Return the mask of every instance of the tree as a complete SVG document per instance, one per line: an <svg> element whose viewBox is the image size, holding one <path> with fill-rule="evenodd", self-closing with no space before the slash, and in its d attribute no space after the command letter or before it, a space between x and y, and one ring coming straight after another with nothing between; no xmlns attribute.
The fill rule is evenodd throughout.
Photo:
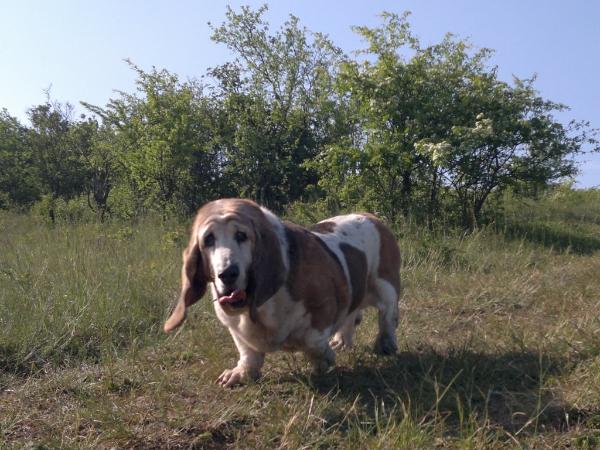
<svg viewBox="0 0 600 450"><path fill-rule="evenodd" d="M28 115L32 125L27 134L27 144L31 149L33 163L43 191L50 196L49 216L54 224L55 218L54 203L56 199L61 198L68 200L84 192L85 180L85 169L80 158L81 150L72 133L74 122L72 117L73 109L72 105L48 101L44 104L33 107L28 110Z"/></svg>
<svg viewBox="0 0 600 450"><path fill-rule="evenodd" d="M169 212L188 214L203 202L215 196L215 181L219 177L217 160L212 147L213 139L210 128L211 101L204 97L201 86L193 81L181 83L177 76L165 70L152 69L148 73L129 61L138 76L137 85L137 95L122 93L119 98L111 100L105 108L84 104L88 109L102 118L105 140L95 143L99 151L105 146L119 146L116 158L123 169L124 180L136 206L132 209L137 211L141 208L157 209L165 220Z"/></svg>
<svg viewBox="0 0 600 450"><path fill-rule="evenodd" d="M445 140L422 140L416 146L428 159L439 175L440 182L450 187L448 194L456 198L456 204L460 208L462 225L469 230L477 228L481 221L483 208L491 194L499 194L508 187L545 186L575 175L577 170L572 157L582 152L587 144L595 145L594 130L589 130L584 122L573 122L565 126L555 120L552 113L566 108L562 105L542 99L533 88L533 80L515 80L515 87L497 80L494 72L482 75L471 75L466 86L460 93L461 103L477 113L476 117L452 126Z"/></svg>
<svg viewBox="0 0 600 450"><path fill-rule="evenodd" d="M342 53L323 34L309 32L300 26L297 17L291 16L276 33L270 34L269 25L262 17L268 7L264 6L255 11L243 6L239 14L227 7L227 22L213 29L212 40L226 45L237 56L234 61L213 69L210 73L217 83L216 94L221 100L231 124L228 130L232 133L225 138L224 173L240 195L251 197L277 210L286 204L303 197L307 188L317 182L317 172L305 163L315 157L324 146L334 141L339 134L337 116L337 103L333 89L335 70Z"/></svg>
<svg viewBox="0 0 600 450"><path fill-rule="evenodd" d="M321 171L321 184L330 195L338 196L342 206L348 208L355 202L368 209L375 210L391 219L412 214L425 214L431 209L427 205L436 203L436 198L427 199L427 180L430 176L425 156L415 152L414 143L426 137L445 134L449 119L447 98L452 96L453 88L448 85L452 80L436 61L433 48L421 48L418 39L411 34L406 14L401 16L384 13L385 25L379 28L358 27L354 29L367 40L367 48L359 53L368 56L362 61L348 59L343 63L337 81L338 94L348 102L351 134L322 153L317 164ZM425 205L422 212L416 205Z"/></svg>
<svg viewBox="0 0 600 450"><path fill-rule="evenodd" d="M37 181L37 174L33 166L31 150L26 145L27 128L20 123L16 118L11 116L6 109L1 109L0 114L0 208L7 208L13 206L21 207L28 206L38 198L40 193L40 187Z"/></svg>
<svg viewBox="0 0 600 450"><path fill-rule="evenodd" d="M82 120L74 125L72 132L85 172L85 191L89 207L96 213L100 221L104 221L106 214L110 212L109 195L118 175L117 154L117 141L114 131L108 126L100 126L97 120L82 116Z"/></svg>
<svg viewBox="0 0 600 450"><path fill-rule="evenodd" d="M378 28L360 27L356 29L366 40L369 58L362 62L348 60L343 64L337 83L340 95L348 99L356 132L320 154L321 184L330 195L338 196L341 202L359 202L393 219L402 214L430 224L445 210L452 214L459 209L458 220L465 228L474 229L479 225L485 204L490 196L516 184L536 183L546 185L576 173L571 157L582 151L586 144L595 144L594 133L583 123L574 122L565 128L553 118L552 113L565 107L541 98L533 87L533 80L514 80L513 85L498 80L496 69L489 64L490 49L474 50L469 43L448 35L440 43L423 48L411 33L406 14L402 16L385 13L383 26Z"/></svg>

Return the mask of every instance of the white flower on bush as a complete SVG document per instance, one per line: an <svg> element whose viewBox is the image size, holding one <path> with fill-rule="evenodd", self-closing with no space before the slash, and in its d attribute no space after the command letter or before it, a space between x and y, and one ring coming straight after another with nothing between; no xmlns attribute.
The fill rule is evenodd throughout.
<svg viewBox="0 0 600 450"><path fill-rule="evenodd" d="M420 154L428 157L432 160L434 164L439 165L447 154L450 149L451 149L451 145L447 142L443 141L436 143L429 142L429 141L422 140L415 143L415 148L416 152Z"/></svg>
<svg viewBox="0 0 600 450"><path fill-rule="evenodd" d="M480 137L484 137L491 136L493 132L492 120L485 117L483 113L479 113L476 117L475 127L472 129L472 133Z"/></svg>

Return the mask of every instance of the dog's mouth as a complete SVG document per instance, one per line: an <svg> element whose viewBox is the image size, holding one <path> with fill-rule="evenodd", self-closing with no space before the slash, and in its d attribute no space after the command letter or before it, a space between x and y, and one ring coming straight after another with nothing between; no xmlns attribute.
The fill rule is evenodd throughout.
<svg viewBox="0 0 600 450"><path fill-rule="evenodd" d="M218 301L221 306L227 305L237 309L245 307L248 303L248 299L246 291L241 289L236 289L228 294L219 297Z"/></svg>

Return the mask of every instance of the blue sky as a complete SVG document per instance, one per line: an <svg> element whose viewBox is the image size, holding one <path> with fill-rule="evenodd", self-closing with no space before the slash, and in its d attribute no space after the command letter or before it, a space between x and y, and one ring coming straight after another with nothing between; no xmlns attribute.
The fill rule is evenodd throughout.
<svg viewBox="0 0 600 450"><path fill-rule="evenodd" d="M199 77L209 68L232 58L225 48L212 42L207 22L221 24L227 4L235 8L244 3L258 7L263 1L176 1L106 0L93 2L72 0L34 1L4 1L0 2L0 106L24 121L27 108L45 101L44 90L50 86L53 98L75 104L81 101L102 105L115 95L114 90L133 91L135 75L122 60L127 57L143 68L165 68L185 78ZM412 11L411 22L414 31L424 44L438 42L447 31L469 38L474 45L496 49L492 62L498 66L501 79L510 80L513 74L520 77L538 76L536 86L544 97L570 106L572 110L559 116L560 120L579 119L589 120L593 127L600 128L600 26L600 2L588 0L503 0L405 0L351 0L347 1L280 0L270 2L267 18L275 28L291 13L297 15L308 29L327 33L335 43L348 52L361 47L361 41L351 30L352 25L378 25L378 14L384 10L396 12ZM600 186L600 155L583 156L578 185L583 187Z"/></svg>

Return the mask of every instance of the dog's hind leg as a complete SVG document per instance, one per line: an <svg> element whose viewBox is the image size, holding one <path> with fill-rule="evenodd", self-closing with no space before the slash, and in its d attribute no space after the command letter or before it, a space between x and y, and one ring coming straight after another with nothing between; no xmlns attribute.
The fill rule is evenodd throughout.
<svg viewBox="0 0 600 450"><path fill-rule="evenodd" d="M396 353L397 349L396 330L399 320L399 294L389 282L381 278L375 280L374 293L376 300L375 305L378 310L379 324L379 332L375 341L374 350L377 354L390 355Z"/></svg>
<svg viewBox="0 0 600 450"><path fill-rule="evenodd" d="M319 332L316 330L311 330L307 335L304 342L305 346L304 350L313 367L313 374L320 375L330 372L335 367L335 353L332 349L329 343L329 333L325 332Z"/></svg>

